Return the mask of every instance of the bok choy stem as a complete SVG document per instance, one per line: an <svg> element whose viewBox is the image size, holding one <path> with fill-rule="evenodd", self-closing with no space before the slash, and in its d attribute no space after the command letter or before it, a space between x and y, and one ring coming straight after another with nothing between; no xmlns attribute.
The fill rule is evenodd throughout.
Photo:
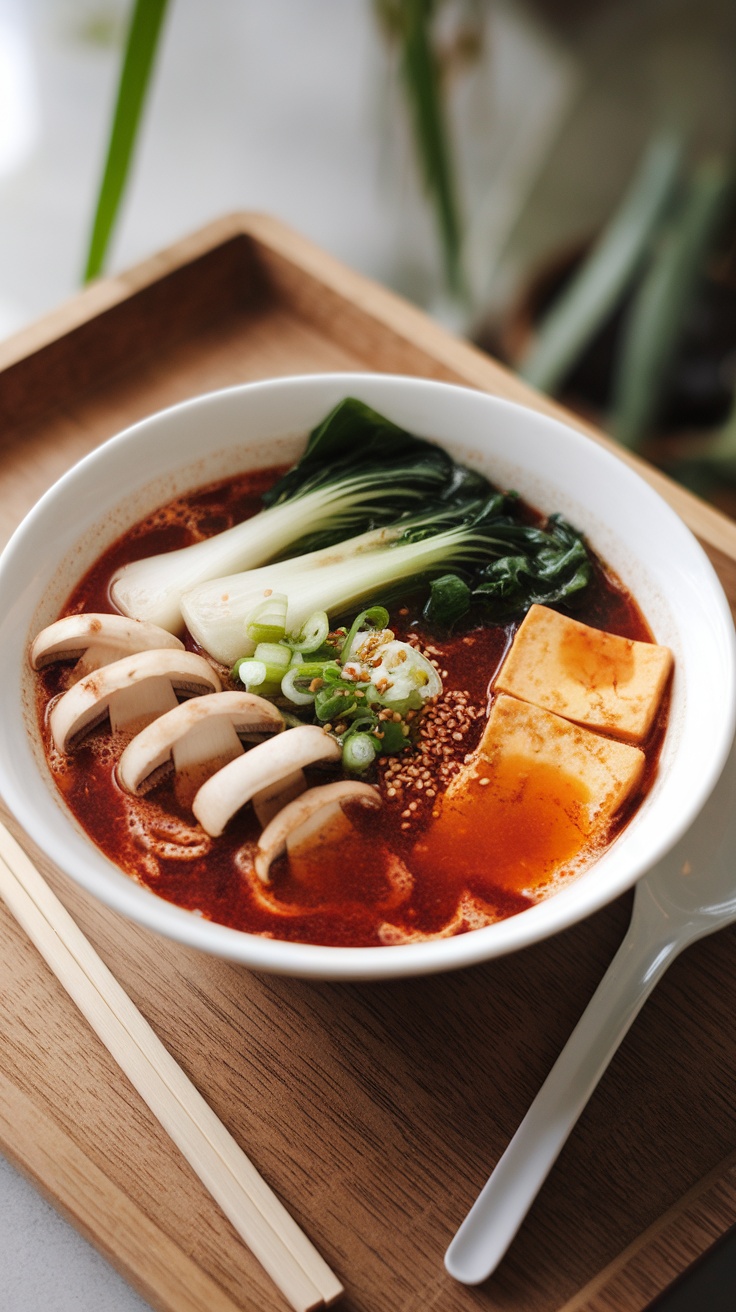
<svg viewBox="0 0 736 1312"><path fill-rule="evenodd" d="M484 501L432 508L427 513L379 530L372 549L358 538L330 549L204 583L183 595L181 608L189 632L210 655L227 665L254 650L245 633L248 616L269 589L287 596L287 631L297 631L314 611L324 610L331 617L342 615L356 604L368 599L378 600L396 592L398 583L419 583L452 567L479 581L479 601L524 608L525 589L544 586L547 574L556 590L555 600L563 596L559 576L572 552L571 575L573 591L584 584L585 547L573 530L568 530L579 547L580 556L565 533L558 542L556 523L550 532L514 521L508 513L516 498L496 494ZM511 587L486 580L489 563L503 559L513 562Z"/></svg>
<svg viewBox="0 0 736 1312"><path fill-rule="evenodd" d="M295 543L317 529L331 529L330 538L339 538L354 525L359 525L374 506L385 514L387 506L394 515L397 498L385 486L385 474L373 474L362 479L346 479L339 483L319 488L293 500L269 508L216 536L177 550L130 563L120 570L113 581L111 592L114 602L123 613L139 620L150 620L176 634L182 627L180 601L182 594L198 584L221 575L254 568L284 553ZM425 492L419 487L404 486L399 504L405 509L423 501Z"/></svg>
<svg viewBox="0 0 736 1312"><path fill-rule="evenodd" d="M151 621L175 633L182 629L180 596L202 582L238 571L253 569L290 551L297 555L397 519L402 514L416 511L426 500L483 494L489 485L483 476L458 466L444 450L410 434L354 398L347 398L311 433L303 456L264 497L265 510L212 538L178 550L128 564L119 571L111 586L115 605L129 617Z"/></svg>

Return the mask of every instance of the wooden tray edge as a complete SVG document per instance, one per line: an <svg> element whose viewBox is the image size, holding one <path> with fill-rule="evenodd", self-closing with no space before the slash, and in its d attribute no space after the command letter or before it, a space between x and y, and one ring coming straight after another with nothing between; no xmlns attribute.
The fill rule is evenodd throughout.
<svg viewBox="0 0 736 1312"><path fill-rule="evenodd" d="M426 353L461 383L513 400L578 429L633 467L666 499L704 544L736 561L736 523L613 441L591 425L526 384L505 367L447 330L401 297L346 266L277 219L262 213L243 211L221 217L120 274L94 282L41 319L0 343L0 373L155 284L158 280L235 238L250 238L264 252L274 252L381 327Z"/></svg>
<svg viewBox="0 0 736 1312"><path fill-rule="evenodd" d="M153 1307L170 1308L172 1292L177 1300L177 1312L198 1312L204 1305L216 1312L242 1312L224 1290L195 1263L193 1259L100 1170L90 1158L29 1097L23 1114L19 1119L17 1090L8 1102L4 1082L0 1076L0 1127L12 1108L13 1152L7 1151L8 1159L87 1241L91 1243ZM85 1219L94 1211L96 1230L91 1232ZM135 1265L122 1259L121 1253L136 1254ZM126 1233L126 1244L120 1245L120 1231Z"/></svg>
<svg viewBox="0 0 736 1312"><path fill-rule="evenodd" d="M609 1312L612 1307L630 1307L632 1297L638 1296L637 1307L644 1307L678 1277L736 1222L736 1151L727 1157L684 1195L560 1308L557 1312Z"/></svg>

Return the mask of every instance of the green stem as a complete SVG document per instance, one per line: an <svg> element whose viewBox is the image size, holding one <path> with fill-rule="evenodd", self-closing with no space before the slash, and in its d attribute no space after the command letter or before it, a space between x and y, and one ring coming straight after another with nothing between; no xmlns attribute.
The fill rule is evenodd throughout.
<svg viewBox="0 0 736 1312"><path fill-rule="evenodd" d="M461 297L465 291L461 262L461 224L459 215L438 63L431 44L430 29L433 0L403 0L402 50L402 72L412 117L419 159L427 191L434 202L442 247L447 282L451 291Z"/></svg>
<svg viewBox="0 0 736 1312"><path fill-rule="evenodd" d="M96 209L83 281L89 281L101 272L127 179L142 110L149 84L163 20L168 0L136 0L129 29L105 167Z"/></svg>
<svg viewBox="0 0 736 1312"><path fill-rule="evenodd" d="M681 338L685 319L721 221L732 180L726 168L717 160L701 165L689 186L682 205L665 230L651 265L638 290L628 315L616 371L611 425L614 436L624 445L632 449L638 447L657 415Z"/></svg>
<svg viewBox="0 0 736 1312"><path fill-rule="evenodd" d="M540 325L537 336L521 365L520 372L527 381L543 391L556 392L583 350L617 304L640 264L669 203L677 180L681 154L679 142L668 135L656 139L649 148L627 194L583 264Z"/></svg>

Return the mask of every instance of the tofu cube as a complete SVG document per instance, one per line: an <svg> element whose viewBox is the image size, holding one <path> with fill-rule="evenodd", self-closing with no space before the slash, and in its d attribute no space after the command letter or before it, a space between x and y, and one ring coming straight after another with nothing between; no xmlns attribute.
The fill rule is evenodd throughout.
<svg viewBox="0 0 736 1312"><path fill-rule="evenodd" d="M610 822L641 780L646 757L640 748L594 733L548 711L504 694L495 698L479 749L454 779L444 797L440 813L416 846L413 866L423 860L434 869L453 873L459 881L470 881L474 892L491 900L498 888L533 898L550 887L558 876L575 872L609 836Z"/></svg>
<svg viewBox="0 0 736 1312"><path fill-rule="evenodd" d="M494 701L477 753L480 759L497 769L512 759L551 768L562 778L574 780L579 789L581 822L587 833L611 819L641 780L646 757L640 748L595 733L551 712L507 695L498 695Z"/></svg>
<svg viewBox="0 0 736 1312"><path fill-rule="evenodd" d="M642 742L649 733L673 665L671 650L657 644L635 641L592 628L548 608L536 604L531 607L517 633L493 686L495 691L507 693L587 727L611 734L628 742Z"/></svg>

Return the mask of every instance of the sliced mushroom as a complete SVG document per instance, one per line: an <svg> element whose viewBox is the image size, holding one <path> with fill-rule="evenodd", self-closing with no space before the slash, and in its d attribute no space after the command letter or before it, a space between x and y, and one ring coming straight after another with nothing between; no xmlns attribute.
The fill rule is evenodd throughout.
<svg viewBox="0 0 736 1312"><path fill-rule="evenodd" d="M30 663L37 670L57 661L77 659L71 678L76 681L91 672L126 656L150 649L169 649L183 650L182 641L153 623L134 620L122 615L99 613L83 613L65 617L44 628L35 638L30 648Z"/></svg>
<svg viewBox="0 0 736 1312"><path fill-rule="evenodd" d="M204 830L212 836L218 836L235 813L258 794L292 775L306 766L320 760L336 761L340 758L341 750L337 742L316 725L305 725L287 731L253 748L236 760L232 761L204 783L195 796L192 808Z"/></svg>
<svg viewBox="0 0 736 1312"><path fill-rule="evenodd" d="M353 828L343 810L344 802L359 802L363 805L378 808L382 805L381 795L375 787L356 781L346 780L312 788L284 807L264 830L260 837L254 863L257 874L264 883L269 883L271 862L287 848L291 851L326 842L337 841Z"/></svg>
<svg viewBox="0 0 736 1312"><path fill-rule="evenodd" d="M204 657L184 650L167 649L146 651L125 657L86 676L62 695L52 708L49 721L54 744L60 752L68 751L73 741L89 731L109 715L112 730L127 729L138 730L178 704L177 696L190 697L221 691L220 680Z"/></svg>
<svg viewBox="0 0 736 1312"><path fill-rule="evenodd" d="M262 827L266 827L282 808L305 791L307 787L307 781L303 770L299 769L279 779L273 783L252 796L252 804L258 820Z"/></svg>
<svg viewBox="0 0 736 1312"><path fill-rule="evenodd" d="M224 691L208 696L194 698L177 706L156 719L133 738L122 753L117 768L118 780L129 793L137 794L145 782L171 760L177 773L177 786L181 776L191 799L204 780L244 752L241 736L255 734L275 734L284 728L283 718L277 708L264 698L244 691ZM181 790L177 787L178 800L183 801Z"/></svg>

